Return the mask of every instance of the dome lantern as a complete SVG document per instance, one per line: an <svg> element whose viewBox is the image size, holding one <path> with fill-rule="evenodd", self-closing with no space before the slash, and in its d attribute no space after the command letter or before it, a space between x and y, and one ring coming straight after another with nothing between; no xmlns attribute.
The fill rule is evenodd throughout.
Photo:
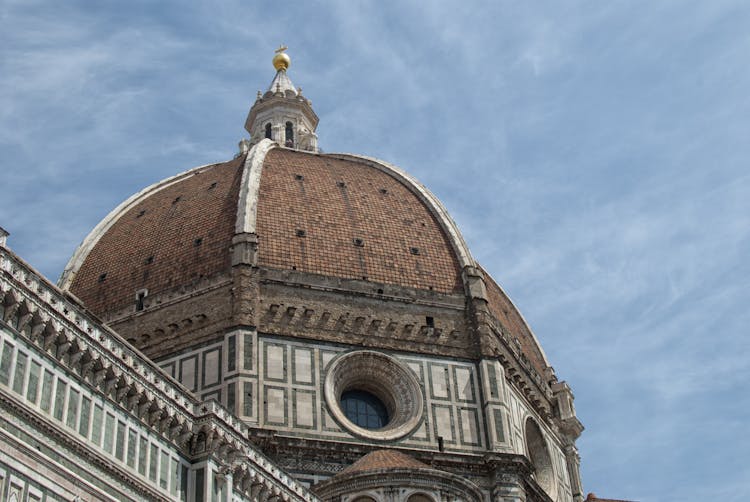
<svg viewBox="0 0 750 502"><path fill-rule="evenodd" d="M250 134L250 139L247 143L247 147L251 146L266 138L276 141L279 145L289 148L318 152L316 129L319 120L312 108L310 101L301 95L301 89L296 88L287 74L291 61L286 46L282 45L276 50L272 61L277 73L265 93L258 93L258 97L250 110L244 127Z"/></svg>

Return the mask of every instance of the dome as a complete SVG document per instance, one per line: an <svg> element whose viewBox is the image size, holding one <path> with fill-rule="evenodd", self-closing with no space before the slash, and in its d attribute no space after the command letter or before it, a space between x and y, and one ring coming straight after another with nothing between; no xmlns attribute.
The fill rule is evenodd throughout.
<svg viewBox="0 0 750 502"><path fill-rule="evenodd" d="M305 485L312 490L303 500L374 502L432 502L443 499L477 501L493 497L582 502L575 441L582 431L569 385L558 381L531 329L501 287L473 258L459 230L440 200L406 171L377 158L345 153L323 153L317 148L317 117L309 101L287 76L288 58L276 57L276 74L265 94L259 91L244 124L250 137L240 141L238 154L231 160L193 168L149 186L121 203L90 232L70 259L59 282L65 321L50 323L5 286L0 292L0 317L75 372L104 399L120 404L106 412L107 438L117 421L117 447L105 446L108 455L138 471L144 482L146 444L149 451L149 474L156 466L153 433L178 442L169 462L160 459L159 487L167 489L166 471L205 494L237 499L289 498L263 481L266 475L247 463L250 442L264 454L257 464L285 486ZM80 401L81 420L76 423L79 391L66 371L62 386L56 383L54 416L80 437L91 407L104 407L88 397ZM27 356L20 352L12 386L21 397ZM187 422L163 407L186 407L196 422ZM23 286L24 290L52 298L44 288ZM40 363L34 380L29 376L29 388L39 388ZM145 435L136 436L131 424L143 422ZM44 369L44 387L51 397L52 387ZM96 359L106 351L114 364Z"/></svg>
<svg viewBox="0 0 750 502"><path fill-rule="evenodd" d="M392 351L473 361L489 358L510 366L506 376L516 382L541 416L551 416L555 376L536 337L503 289L473 258L459 230L439 199L407 172L387 162L362 155L319 152L315 131L319 121L308 100L290 81L285 68L279 68L266 93L259 92L244 124L251 138L240 141L240 152L230 161L196 167L147 187L124 201L94 228L71 258L58 284L151 359L164 361L214 342L239 328L261 335L345 346L354 349ZM372 437L407 437L419 419L418 413L408 427L397 427ZM456 387L448 395L464 392ZM404 417L415 410L401 410Z"/></svg>
<svg viewBox="0 0 750 502"><path fill-rule="evenodd" d="M381 492L383 485L387 486L390 492L400 494L399 499L411 502L441 500L451 500L480 501L484 499L481 490L472 482L455 475L434 468L404 453L394 450L376 450L364 456L338 474L312 487L313 491L324 501L341 500L357 500L362 502L386 499Z"/></svg>
<svg viewBox="0 0 750 502"><path fill-rule="evenodd" d="M437 198L411 176L386 162L355 155L313 153L285 148L265 139L248 153L227 162L197 167L153 185L126 200L95 227L71 259L59 284L76 295L92 312L109 321L132 312L140 291L151 297L195 289L231 273L232 251L238 236L254 234L258 244L254 264L265 269L306 274L335 281L349 281L387 298L390 293L436 298L443 297L462 307L469 292L464 271L476 266L459 231ZM480 271L485 280L489 309L540 375L547 366L544 355L529 328L503 290L485 272ZM466 348L470 343L448 342ZM452 327L466 332L466 325Z"/></svg>
<svg viewBox="0 0 750 502"><path fill-rule="evenodd" d="M377 450L365 455L339 474L349 474L361 472L379 471L391 469L430 469L429 466L403 453L396 450Z"/></svg>

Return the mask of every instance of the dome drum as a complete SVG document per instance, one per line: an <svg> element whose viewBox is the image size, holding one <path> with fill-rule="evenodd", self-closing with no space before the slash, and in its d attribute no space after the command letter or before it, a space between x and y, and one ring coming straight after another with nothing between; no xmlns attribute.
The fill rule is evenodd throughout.
<svg viewBox="0 0 750 502"><path fill-rule="evenodd" d="M351 466L327 480L313 486L312 490L324 501L379 502L439 502L445 500L460 502L479 502L485 500L482 490L474 483L460 476L427 465L402 452L395 450L376 450L361 458Z"/></svg>

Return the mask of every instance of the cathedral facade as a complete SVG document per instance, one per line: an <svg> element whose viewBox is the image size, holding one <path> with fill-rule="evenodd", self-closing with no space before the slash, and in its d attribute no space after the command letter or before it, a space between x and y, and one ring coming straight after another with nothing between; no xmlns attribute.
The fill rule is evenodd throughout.
<svg viewBox="0 0 750 502"><path fill-rule="evenodd" d="M185 171L142 190L122 203L94 228L71 258L56 286L49 282L0 241L0 494L4 500L183 500L187 501L318 500L347 502L530 501L582 502L576 439L584 428L576 417L571 388L557 377L535 336L505 292L473 258L459 230L439 200L406 171L376 158L318 151L317 117L309 101L287 76L290 59L281 49L273 60L276 74L266 93L259 93L244 124L249 134L234 159Z"/></svg>

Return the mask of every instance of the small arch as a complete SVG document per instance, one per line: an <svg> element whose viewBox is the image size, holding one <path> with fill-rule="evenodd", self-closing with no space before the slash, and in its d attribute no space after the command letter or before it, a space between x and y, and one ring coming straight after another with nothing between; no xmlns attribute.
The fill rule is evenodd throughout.
<svg viewBox="0 0 750 502"><path fill-rule="evenodd" d="M534 469L533 477L544 491L551 495L554 487L554 475L550 453L542 432L537 422L530 417L526 421L525 427L526 445L527 454Z"/></svg>
<svg viewBox="0 0 750 502"><path fill-rule="evenodd" d="M377 501L373 498L369 496L358 496L358 497L352 500L352 502L375 502Z"/></svg>
<svg viewBox="0 0 750 502"><path fill-rule="evenodd" d="M8 321L10 325L18 331L23 331L25 327L30 329L28 326L28 322L31 318L32 312L27 301L24 299L19 303L14 315Z"/></svg>
<svg viewBox="0 0 750 502"><path fill-rule="evenodd" d="M270 139L272 139L272 128L271 123L267 123L265 126L265 138Z"/></svg>
<svg viewBox="0 0 750 502"><path fill-rule="evenodd" d="M434 502L433 498L424 493L413 493L415 494L411 494L407 499L407 502Z"/></svg>
<svg viewBox="0 0 750 502"><path fill-rule="evenodd" d="M285 125L285 146L290 147L294 147L294 135L293 124L291 121L287 121Z"/></svg>

